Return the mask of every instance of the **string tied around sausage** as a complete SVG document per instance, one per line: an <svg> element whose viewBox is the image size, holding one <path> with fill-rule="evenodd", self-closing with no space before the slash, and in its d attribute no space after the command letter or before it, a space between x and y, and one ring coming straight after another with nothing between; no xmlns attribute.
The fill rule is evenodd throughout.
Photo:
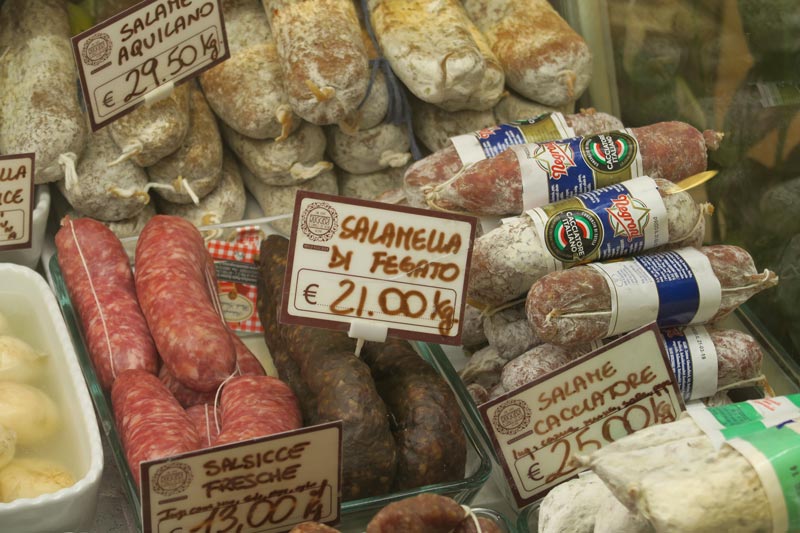
<svg viewBox="0 0 800 533"><path fill-rule="evenodd" d="M462 504L461 507L465 512L464 520L471 519L476 529L476 533L483 533L480 523L476 514L468 505Z"/></svg>
<svg viewBox="0 0 800 533"><path fill-rule="evenodd" d="M90 291L99 315L107 349L106 352L112 377L115 380L117 376L114 366L114 358L112 354L112 348L109 329L106 321L105 314L95 287L93 278L81 246L71 218L68 216L62 220L62 225L68 225L71 233L74 244L89 285Z"/></svg>
<svg viewBox="0 0 800 533"><path fill-rule="evenodd" d="M193 190L186 179L180 174L172 183L172 188L176 193L185 192L188 194L191 200L194 205L199 206L200 200L197 194Z"/></svg>
<svg viewBox="0 0 800 533"><path fill-rule="evenodd" d="M279 136L275 138L275 142L280 142L288 138L292 131L293 121L293 112L291 106L288 104L280 104L275 111L276 118L281 126L281 132Z"/></svg>
<svg viewBox="0 0 800 533"><path fill-rule="evenodd" d="M144 148L143 144L139 141L136 141L123 148L123 150L120 156L114 160L108 163L107 166L111 167L121 163L141 153Z"/></svg>
<svg viewBox="0 0 800 533"><path fill-rule="evenodd" d="M67 189L72 189L78 183L78 177L76 169L77 155L73 152L65 152L58 156L57 161L64 173L65 185Z"/></svg>

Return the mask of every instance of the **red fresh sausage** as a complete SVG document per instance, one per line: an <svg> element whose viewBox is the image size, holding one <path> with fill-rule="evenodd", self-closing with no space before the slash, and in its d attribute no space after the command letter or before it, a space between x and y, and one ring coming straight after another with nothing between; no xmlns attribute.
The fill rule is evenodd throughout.
<svg viewBox="0 0 800 533"><path fill-rule="evenodd" d="M236 350L228 329L214 303L216 299L216 283L212 260L201 235L194 225L178 216L155 215L145 226L140 235L135 252L136 277L135 282L137 295L159 352L169 372L183 384L197 391L213 391L235 370Z"/></svg>
<svg viewBox="0 0 800 533"><path fill-rule="evenodd" d="M220 399L220 408L221 430L216 440L215 445L241 441L283 432L302 427L302 420L297 399L288 385L276 378L268 376L237 376L228 381L223 387Z"/></svg>
<svg viewBox="0 0 800 533"><path fill-rule="evenodd" d="M198 449L201 443L193 422L177 401L156 376L142 370L126 370L117 377L111 389L111 400L115 419L129 467L138 487L140 480L139 463L146 461L170 456Z"/></svg>
<svg viewBox="0 0 800 533"><path fill-rule="evenodd" d="M158 356L154 342L138 301L129 259L121 243L114 233L101 223L89 218L72 219L65 216L55 238L58 262L72 303L78 314L89 354L99 382L104 389L109 389L117 375L127 369L138 368L154 374L158 371Z"/></svg>

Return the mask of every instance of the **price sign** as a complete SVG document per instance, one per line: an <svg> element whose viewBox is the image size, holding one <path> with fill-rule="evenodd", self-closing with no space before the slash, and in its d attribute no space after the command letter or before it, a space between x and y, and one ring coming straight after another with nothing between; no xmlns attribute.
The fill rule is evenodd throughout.
<svg viewBox="0 0 800 533"><path fill-rule="evenodd" d="M352 321L384 328L393 336L447 344L459 344L471 250L475 232L476 218L302 191L297 194L286 279L280 322L346 330Z"/></svg>
<svg viewBox="0 0 800 533"><path fill-rule="evenodd" d="M72 38L73 52L78 67L84 99L89 113L92 129L96 130L133 109L144 100L147 94L171 82L175 84L201 72L230 57L219 0L146 0Z"/></svg>
<svg viewBox="0 0 800 533"><path fill-rule="evenodd" d="M517 504L522 507L544 496L552 487L577 475L578 469L571 461L574 454L588 454L622 437L651 425L674 421L683 407L682 397L673 377L662 339L656 326L651 324L616 340L531 383L480 406L479 410L487 428Z"/></svg>
<svg viewBox="0 0 800 533"><path fill-rule="evenodd" d="M32 230L34 203L34 153L0 156L0 250L7 250L27 248L32 247Z"/></svg>
<svg viewBox="0 0 800 533"><path fill-rule="evenodd" d="M341 470L341 420L249 441L221 446L168 458L142 463L142 508L144 532L245 533L277 533L289 531L294 525L306 521L334 524L339 521Z"/></svg>

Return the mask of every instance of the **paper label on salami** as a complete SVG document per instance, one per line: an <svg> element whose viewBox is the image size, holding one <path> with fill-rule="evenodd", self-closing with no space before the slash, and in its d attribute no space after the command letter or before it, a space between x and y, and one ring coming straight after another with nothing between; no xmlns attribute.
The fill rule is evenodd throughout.
<svg viewBox="0 0 800 533"><path fill-rule="evenodd" d="M243 442L225 445L142 463L142 520L144 532L195 531L236 531L242 533L287 532L296 524L309 520L335 525L340 518L341 450L342 421L337 421Z"/></svg>
<svg viewBox="0 0 800 533"><path fill-rule="evenodd" d="M649 253L627 259L602 263L593 263L589 265L604 276L611 293L611 311L608 336L626 332L654 320L662 328L697 324L707 322L719 310L721 302L721 287L706 256L694 248L683 248L679 250Z"/></svg>
<svg viewBox="0 0 800 533"><path fill-rule="evenodd" d="M588 137L581 137L515 146L511 148L517 155L522 183L523 209L528 210L643 175L641 155L635 136L628 130L598 134Z"/></svg>
<svg viewBox="0 0 800 533"><path fill-rule="evenodd" d="M669 242L667 210L654 180L648 177L642 177L583 193L571 198L526 211L533 222L534 229L554 260L554 270L564 265L610 259L626 255L631 255Z"/></svg>
<svg viewBox="0 0 800 533"><path fill-rule="evenodd" d="M769 428L729 440L727 444L737 450L751 465L759 477L770 507L773 524L773 531L800 531L800 423L795 422Z"/></svg>
<svg viewBox="0 0 800 533"><path fill-rule="evenodd" d="M718 359L716 349L707 329L702 326L690 326L682 329L674 328L662 331L668 355L679 387L683 394L686 401L713 396L717 392L718 370Z"/></svg>
<svg viewBox="0 0 800 533"><path fill-rule="evenodd" d="M83 95L93 131L131 111L157 90L176 84L217 64L230 56L219 0L145 0L72 38L73 54L77 63Z"/></svg>
<svg viewBox="0 0 800 533"><path fill-rule="evenodd" d="M575 135L574 130L567 125L564 116L559 112L543 114L533 118L484 128L476 132L455 136L450 139L464 166L486 159L495 157L510 147L516 145L571 137Z"/></svg>
<svg viewBox="0 0 800 533"><path fill-rule="evenodd" d="M34 204L34 163L35 155L32 153L0 156L0 251L31 248L32 244L32 231Z"/></svg>
<svg viewBox="0 0 800 533"><path fill-rule="evenodd" d="M759 399L708 408L700 402L693 402L688 405L687 411L696 423L718 449L726 440L766 427L772 427L793 419L800 418L800 394L793 395Z"/></svg>
<svg viewBox="0 0 800 533"><path fill-rule="evenodd" d="M571 459L575 453L591 453L626 435L652 425L674 421L683 408L681 396L672 376L661 336L654 324L650 325L613 341L551 373L478 407L516 502L521 507L540 498L556 485L578 475L578 467L572 464Z"/></svg>
<svg viewBox="0 0 800 533"><path fill-rule="evenodd" d="M307 325L347 331L354 323L362 332L371 329L396 337L446 344L459 344L466 301L467 278L477 220L473 217L302 191L296 196L294 215L284 287L288 288L282 302L279 320L283 323Z"/></svg>

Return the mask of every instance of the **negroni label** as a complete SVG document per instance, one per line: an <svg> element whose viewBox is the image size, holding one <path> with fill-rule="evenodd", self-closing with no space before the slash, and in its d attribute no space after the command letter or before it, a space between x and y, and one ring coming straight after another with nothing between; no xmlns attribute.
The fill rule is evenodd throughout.
<svg viewBox="0 0 800 533"><path fill-rule="evenodd" d="M537 233L553 259L552 269L556 270L572 264L609 259L633 254L669 243L669 235L666 208L655 181L648 177L641 177L588 192L548 205L526 211Z"/></svg>
<svg viewBox="0 0 800 533"><path fill-rule="evenodd" d="M514 146L510 148L516 155L519 164L524 210L542 206L643 175L640 151L635 137L627 132L610 132L589 137L580 137Z"/></svg>

